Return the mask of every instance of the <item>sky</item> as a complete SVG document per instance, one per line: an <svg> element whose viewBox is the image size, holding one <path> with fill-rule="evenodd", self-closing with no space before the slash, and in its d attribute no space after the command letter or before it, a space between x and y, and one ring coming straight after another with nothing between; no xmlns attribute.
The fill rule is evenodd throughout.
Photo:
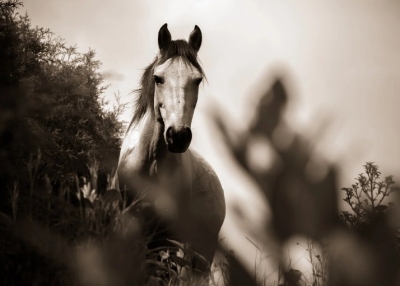
<svg viewBox="0 0 400 286"><path fill-rule="evenodd" d="M203 35L203 43L199 53L199 57L208 79L201 89L193 124L193 146L200 151L216 170L224 187L228 206L240 202L244 211L255 227L262 223L260 217L268 217L268 209L260 204L257 186L236 166L223 148L216 142L207 111L215 106L230 118L233 130L243 130L248 126L257 100L256 91L273 77L275 67L284 67L291 81L290 90L291 101L285 114L285 119L292 128L312 141L317 151L327 159L340 167L339 187L350 186L357 175L363 171L362 165L369 160L377 163L384 175L392 174L400 178L399 158L400 134L398 127L400 96L400 1L301 1L227 0L212 1L208 0L143 1L123 0L116 1L76 0L30 0L24 2L24 8L31 17L32 24L49 28L71 45L77 45L82 53L90 48L97 50L97 58L103 63L101 70L107 83L111 84L105 95L112 102L114 93L119 91L124 102L133 102L134 97L130 92L137 88L142 71L152 60L158 51L157 34L160 27L167 22L173 39L187 39L195 24L201 28ZM229 211L223 232L234 238L231 245L241 246L246 245L243 255L254 258L254 250L235 223ZM129 122L133 110L128 110L122 117Z"/></svg>

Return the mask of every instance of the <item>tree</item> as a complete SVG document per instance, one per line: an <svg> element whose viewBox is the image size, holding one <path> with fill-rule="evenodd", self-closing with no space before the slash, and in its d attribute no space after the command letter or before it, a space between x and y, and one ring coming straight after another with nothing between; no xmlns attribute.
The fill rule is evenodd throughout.
<svg viewBox="0 0 400 286"><path fill-rule="evenodd" d="M76 46L67 46L62 38L56 37L48 28L32 27L28 15L20 15L17 10L23 4L16 0L0 0L0 159L3 163L3 168L0 172L0 184L3 190L15 181L24 181L28 178L27 165L32 155L41 149L41 160L37 176L43 179L46 173L53 181L70 182L76 173L87 173L87 164L90 159L97 158L101 163L100 172L110 172L118 157L122 128L122 124L118 120L118 116L121 111L121 105L112 111L107 112L103 110L104 99L102 95L106 88L99 70L101 62L95 59L95 50L90 50L84 54L77 52Z"/></svg>

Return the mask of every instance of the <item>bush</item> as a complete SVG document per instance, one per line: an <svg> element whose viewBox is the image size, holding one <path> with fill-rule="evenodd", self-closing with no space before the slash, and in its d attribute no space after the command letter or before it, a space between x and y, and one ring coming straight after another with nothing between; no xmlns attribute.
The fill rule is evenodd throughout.
<svg viewBox="0 0 400 286"><path fill-rule="evenodd" d="M105 103L102 95L106 88L99 70L101 63L95 59L95 53L92 49L83 54L78 53L76 47L68 47L63 40L47 29L36 27L32 27L28 15L18 15L18 8L23 4L16 0L0 0L0 15L0 93L0 158L4 167L0 170L1 188L11 188L15 180L28 185L28 174L26 166L39 149L41 154L36 183L44 183L45 173L51 179L53 184L73 183L74 173L87 174L86 166L90 159L97 158L101 163L100 172L102 176L111 172L112 167L117 163L123 127L118 118L124 106L118 106L112 111L107 112L102 109Z"/></svg>

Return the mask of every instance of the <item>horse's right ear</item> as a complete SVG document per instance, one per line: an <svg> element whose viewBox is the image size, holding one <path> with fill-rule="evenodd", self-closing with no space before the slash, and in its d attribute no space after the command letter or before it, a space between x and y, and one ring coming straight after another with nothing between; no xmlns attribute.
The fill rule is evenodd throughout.
<svg viewBox="0 0 400 286"><path fill-rule="evenodd" d="M171 41L171 35L167 27L167 23L165 23L160 29L158 35L158 41L159 49L161 50L165 48Z"/></svg>

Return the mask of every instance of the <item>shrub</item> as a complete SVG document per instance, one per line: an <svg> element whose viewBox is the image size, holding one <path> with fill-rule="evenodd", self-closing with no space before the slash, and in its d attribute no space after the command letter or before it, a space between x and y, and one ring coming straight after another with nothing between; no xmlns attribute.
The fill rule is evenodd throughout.
<svg viewBox="0 0 400 286"><path fill-rule="evenodd" d="M346 197L344 200L352 210L350 211L342 211L340 217L347 225L356 230L360 230L362 227L371 223L372 216L387 212L394 207L394 203L387 200L390 194L398 189L394 186L395 183L392 175L385 177L384 181L379 181L381 174L377 165L372 162L367 162L364 166L365 174L361 173L356 179L356 181L351 188L342 188L346 193Z"/></svg>

